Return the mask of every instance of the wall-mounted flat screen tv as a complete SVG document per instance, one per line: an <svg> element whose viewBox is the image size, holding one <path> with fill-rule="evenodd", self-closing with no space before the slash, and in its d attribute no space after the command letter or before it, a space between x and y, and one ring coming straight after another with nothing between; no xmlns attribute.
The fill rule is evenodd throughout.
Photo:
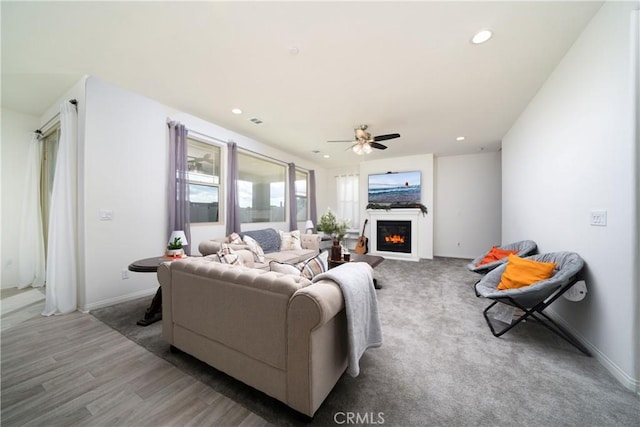
<svg viewBox="0 0 640 427"><path fill-rule="evenodd" d="M421 171L412 171L410 172L391 172L380 174L370 174L368 177L368 203L388 204L405 203L419 203L421 200Z"/></svg>

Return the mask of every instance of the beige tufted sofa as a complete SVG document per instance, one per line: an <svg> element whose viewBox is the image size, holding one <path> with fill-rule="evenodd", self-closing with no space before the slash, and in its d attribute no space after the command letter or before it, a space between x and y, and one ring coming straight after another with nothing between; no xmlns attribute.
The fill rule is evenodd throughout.
<svg viewBox="0 0 640 427"><path fill-rule="evenodd" d="M342 292L337 284L330 280L322 280L313 284L305 278L241 266L233 266L216 262L214 257L194 257L163 264L158 268L158 278L161 285L163 302L163 332L165 340L175 347L284 403L302 414L312 417L347 367L347 330ZM241 251L248 260L252 258L251 252Z"/></svg>

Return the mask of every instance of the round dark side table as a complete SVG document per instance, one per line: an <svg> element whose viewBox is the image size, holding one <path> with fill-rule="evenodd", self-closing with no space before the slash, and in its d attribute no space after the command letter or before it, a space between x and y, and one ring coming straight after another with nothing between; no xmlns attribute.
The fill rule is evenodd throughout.
<svg viewBox="0 0 640 427"><path fill-rule="evenodd" d="M162 296L161 287L159 287L150 305L146 310L143 318L137 321L137 325L143 326L147 326L162 319ZM128 266L128 270L133 272L156 273L159 265L165 262L170 261L173 259L163 256L158 257L148 258L135 261Z"/></svg>

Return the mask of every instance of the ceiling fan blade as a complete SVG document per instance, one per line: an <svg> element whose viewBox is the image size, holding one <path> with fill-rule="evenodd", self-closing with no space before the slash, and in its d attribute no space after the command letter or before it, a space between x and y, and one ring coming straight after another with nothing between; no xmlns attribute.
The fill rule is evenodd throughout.
<svg viewBox="0 0 640 427"><path fill-rule="evenodd" d="M396 133L392 133L394 134L379 135L374 137L374 141L381 141L398 138L400 137L400 134Z"/></svg>
<svg viewBox="0 0 640 427"><path fill-rule="evenodd" d="M329 140L326 142L331 143L338 143L351 142L355 142L352 140Z"/></svg>
<svg viewBox="0 0 640 427"><path fill-rule="evenodd" d="M384 145L376 142L369 142L370 146L377 149L383 150L387 149L387 146Z"/></svg>

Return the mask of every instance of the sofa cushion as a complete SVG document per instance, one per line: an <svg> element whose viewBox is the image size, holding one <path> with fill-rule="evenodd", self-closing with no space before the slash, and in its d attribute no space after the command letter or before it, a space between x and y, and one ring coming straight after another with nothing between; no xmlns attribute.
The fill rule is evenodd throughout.
<svg viewBox="0 0 640 427"><path fill-rule="evenodd" d="M278 252L280 248L281 239L277 231L271 227L267 229L255 230L243 232L240 233L241 237L248 235L254 239L259 243L263 250L266 255L273 252Z"/></svg>

